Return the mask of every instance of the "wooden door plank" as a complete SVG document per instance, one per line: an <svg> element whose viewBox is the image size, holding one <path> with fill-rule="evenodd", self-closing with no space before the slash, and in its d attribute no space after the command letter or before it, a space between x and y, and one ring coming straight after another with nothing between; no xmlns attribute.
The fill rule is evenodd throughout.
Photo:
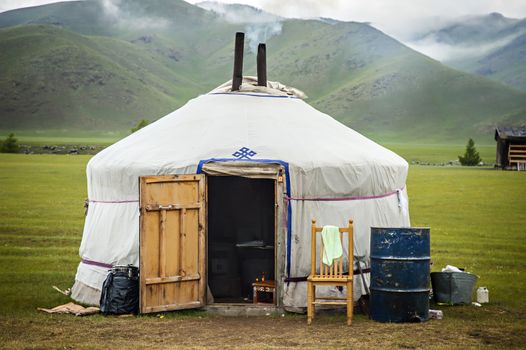
<svg viewBox="0 0 526 350"><path fill-rule="evenodd" d="M189 204L171 204L167 205L155 204L149 204L145 206L146 211L172 210L191 209L201 209L201 204L199 203L193 203Z"/></svg>
<svg viewBox="0 0 526 350"><path fill-rule="evenodd" d="M166 210L161 210L159 238L159 273L160 277L166 277L166 216Z"/></svg>
<svg viewBox="0 0 526 350"><path fill-rule="evenodd" d="M204 233L205 211L206 206L205 195L205 175L179 175L177 176L164 176L144 177L140 179L140 203L141 207L140 238L141 292L141 312L151 312L181 309L203 306L205 301L204 297L206 292L205 259L206 242Z"/></svg>
<svg viewBox="0 0 526 350"><path fill-rule="evenodd" d="M164 277L153 278L145 279L145 284L147 285L158 284L175 282L186 281L193 281L198 280L202 277L198 274L191 274L193 275L182 276L178 275L174 276Z"/></svg>
<svg viewBox="0 0 526 350"><path fill-rule="evenodd" d="M185 251L187 248L185 244L186 226L186 209L182 209L180 212L180 219L179 224L180 222L179 237L180 245L179 258L179 267L180 265L179 274L183 276L187 275L185 269L188 267L185 263Z"/></svg>
<svg viewBox="0 0 526 350"><path fill-rule="evenodd" d="M183 304L176 304L178 303L157 306L149 307L145 307L143 313L163 312L170 311L188 309L197 308L203 306L201 302L197 301L193 301L195 302L190 302Z"/></svg>
<svg viewBox="0 0 526 350"><path fill-rule="evenodd" d="M141 234L146 231L145 226L145 219L144 221L145 211L140 209L139 236L139 248L140 256L145 251L144 246L144 240ZM144 309L147 305L145 300L147 291L147 286L140 281L139 298L139 308L142 313ZM145 191L146 191L144 178L139 178L139 197L140 201L145 197ZM145 271L145 263L144 258L139 258L139 270L141 274ZM142 201L139 206L142 208Z"/></svg>
<svg viewBox="0 0 526 350"><path fill-rule="evenodd" d="M198 281L198 289L199 301L204 305L206 301L207 282L206 267L206 253L207 249L206 240L206 208L207 198L206 177L202 176L199 181L199 202L201 206L200 210L199 208L198 219L198 270L202 278Z"/></svg>

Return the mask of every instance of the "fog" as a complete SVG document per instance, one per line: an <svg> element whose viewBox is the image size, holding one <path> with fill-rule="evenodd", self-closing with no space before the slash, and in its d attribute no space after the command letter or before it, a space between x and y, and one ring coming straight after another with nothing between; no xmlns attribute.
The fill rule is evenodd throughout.
<svg viewBox="0 0 526 350"><path fill-rule="evenodd" d="M91 0L93 1L97 1L101 3L105 16L109 18L115 26L125 29L131 27L136 29L159 28L166 27L169 23L169 21L163 18L142 14L133 13L129 11L123 10L121 4L123 0Z"/></svg>
<svg viewBox="0 0 526 350"><path fill-rule="evenodd" d="M206 2L198 5L204 8L213 11L231 23L245 25L246 36L251 50L255 50L259 42L264 42L270 38L281 33L283 18L331 18L343 21L366 22L415 49L439 60L448 60L473 56L495 49L511 41L513 37L494 42L483 43L477 46L451 45L435 41L430 37L420 40L415 40L419 35L442 27L464 16L486 15L493 12L498 12L509 18L526 18L526 0L443 0L439 1L431 0L351 0L224 0L218 0L218 2ZM139 16L122 10L121 0L85 0L89 1L100 1L103 5L105 14L115 21L116 25L127 26L132 24L136 27L157 27L166 25L166 20L158 17ZM0 11L55 2L48 0L0 0ZM253 8L225 7L224 4L240 3L254 6ZM195 5L202 0L185 0Z"/></svg>
<svg viewBox="0 0 526 350"><path fill-rule="evenodd" d="M482 44L474 45L454 45L438 42L432 38L427 38L423 40L412 42L407 42L406 45L413 49L442 62L447 62L459 60L473 59L487 54L508 44L521 34L517 34L515 35L511 35L503 39Z"/></svg>
<svg viewBox="0 0 526 350"><path fill-rule="evenodd" d="M481 15L498 12L509 18L526 18L526 1L520 0L432 0L331 0L219 0L223 3L241 3L248 4L282 17L293 18L311 18L324 17L347 21L369 22L375 27L402 41L406 41L417 32L434 29L444 25L453 19L464 16ZM200 0L185 0L191 3L198 3Z"/></svg>
<svg viewBox="0 0 526 350"><path fill-rule="evenodd" d="M208 1L195 4L206 10L212 11L219 15L228 22L234 24L244 24L244 29L249 48L253 53L257 53L257 47L259 43L264 43L272 37L281 33L282 28L281 17L265 12L253 7L228 5L213 1Z"/></svg>

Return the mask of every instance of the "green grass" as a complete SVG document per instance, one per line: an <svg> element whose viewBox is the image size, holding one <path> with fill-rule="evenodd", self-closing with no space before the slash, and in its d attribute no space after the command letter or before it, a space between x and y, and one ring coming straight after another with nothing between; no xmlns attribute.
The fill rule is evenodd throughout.
<svg viewBox="0 0 526 350"><path fill-rule="evenodd" d="M32 313L36 307L54 305L66 299L51 289L52 284L64 288L71 287L78 260L78 253L82 232L84 216L83 202L86 197L86 185L85 166L90 156L22 155L12 155L0 154L0 296L4 302L0 309L0 314L11 313Z"/></svg>
<svg viewBox="0 0 526 350"><path fill-rule="evenodd" d="M108 146L129 135L129 131L101 133L93 132L72 132L68 130L51 130L42 132L28 131L23 131L15 134L19 144L26 144L39 146L48 145L93 145ZM464 154L467 141L466 139L466 143L440 144L418 143L378 142L383 146L393 151L405 159L411 164L430 164L437 165L446 164L450 161L458 160L458 156ZM483 139L484 143L479 145L477 139L475 146L485 164L492 166L495 162L495 144L489 143L487 139ZM8 132L0 130L0 140L4 139L8 136Z"/></svg>
<svg viewBox="0 0 526 350"><path fill-rule="evenodd" d="M440 323L430 322L421 328L424 339L433 339L436 348L447 348L464 344L494 344L498 347L519 346L524 343L526 305L521 297L526 289L526 263L523 258L526 247L526 173L478 168L421 166L411 166L407 183L410 199L411 222L413 226L431 226L431 250L434 272L447 264L459 266L480 276L479 284L489 288L491 305L482 307L442 307L446 316ZM52 284L64 288L72 286L79 258L78 253L84 218L83 201L86 197L85 166L90 156L24 155L0 155L0 313L0 324L4 326L4 333L0 332L0 342L9 340L12 348L27 346L23 339L28 336L40 347L55 347L70 344L73 340L60 330L66 329L70 332L87 332L104 341L104 334L95 331L99 326L114 332L126 325L140 334L144 346L155 342L146 329L155 326L152 317L123 320L116 320L99 316L81 320L60 316L48 316L35 313L35 307L49 307L67 302L68 298L51 289ZM416 331L408 326L384 326L357 316L355 327L375 336L387 347L410 343L416 346L431 346L425 340L421 343L407 342L404 335ZM201 314L189 314L187 323L204 330L217 322L213 320L201 321ZM441 152L454 152L443 145L434 150L431 146L422 152L440 159L449 157ZM303 320L287 317L282 325L303 333ZM320 317L319 322L321 328L325 323L339 325L344 320ZM398 145L409 155L418 157L419 149ZM171 327L187 327L176 318L168 317ZM130 345L125 338L114 338L122 346ZM57 340L50 340L48 333L59 333ZM384 331L392 334L390 340L380 335ZM74 340L78 346L87 346L82 341ZM241 323L231 327L244 327ZM32 333L26 333L26 329L33 329Z"/></svg>
<svg viewBox="0 0 526 350"><path fill-rule="evenodd" d="M419 143L421 144L398 143L380 142L380 144L396 153L405 159L411 164L418 162L420 163L439 164L446 164L450 161L458 161L458 155L464 155L466 147L467 139L465 143L439 144ZM475 138L475 146L481 157L483 162L491 166L495 163L496 157L496 145L486 143L487 141L482 144L477 144L478 140Z"/></svg>
<svg viewBox="0 0 526 350"><path fill-rule="evenodd" d="M35 136L21 135L17 133L15 136L17 139L19 144L42 145L65 145L69 144L80 145L109 145L114 143L120 139L120 137L114 136L110 136L106 137L102 136L98 137L74 137L52 136ZM0 140L4 140L8 134L0 134Z"/></svg>
<svg viewBox="0 0 526 350"><path fill-rule="evenodd" d="M526 250L526 173L485 169L460 168L411 167L407 184L410 198L410 213L413 226L431 226L431 239L433 270L438 271L447 264L463 267L480 276L478 285L486 286L490 289L491 302L511 310L526 312L526 305L523 299L518 297L526 287L526 262L523 255Z"/></svg>
<svg viewBox="0 0 526 350"><path fill-rule="evenodd" d="M44 130L40 131L20 130L15 133L15 137L17 138L19 144L44 145L63 145L67 144L82 145L110 145L129 135L131 130L125 130L113 132L82 132L69 130ZM12 132L8 130L0 130L0 140L3 140Z"/></svg>
<svg viewBox="0 0 526 350"><path fill-rule="evenodd" d="M432 252L435 270L447 264L462 266L481 276L480 282L490 288L492 300L505 306L525 308L515 296L526 287L526 264L520 257L526 249L526 198L526 174L522 172L495 171L486 168L434 167L412 166L409 173L408 186L410 198L410 210L413 226L431 226L432 238ZM84 216L83 201L86 197L85 166L90 156L22 155L2 155L0 157L0 218L0 298L4 301L0 306L1 311L17 312L32 311L36 306L51 305L61 299L50 288L53 284L66 287L72 284L78 258L77 253L82 233ZM515 283L508 283L511 277ZM21 293L28 288L29 293Z"/></svg>

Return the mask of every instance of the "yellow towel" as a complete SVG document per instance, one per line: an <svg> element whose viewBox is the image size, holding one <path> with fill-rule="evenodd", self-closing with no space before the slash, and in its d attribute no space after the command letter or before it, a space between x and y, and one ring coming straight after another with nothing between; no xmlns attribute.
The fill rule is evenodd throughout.
<svg viewBox="0 0 526 350"><path fill-rule="evenodd" d="M332 265L334 259L337 259L341 257L343 253L342 244L341 244L339 228L335 226L327 225L323 227L321 234L324 246L323 259L323 263L329 266Z"/></svg>

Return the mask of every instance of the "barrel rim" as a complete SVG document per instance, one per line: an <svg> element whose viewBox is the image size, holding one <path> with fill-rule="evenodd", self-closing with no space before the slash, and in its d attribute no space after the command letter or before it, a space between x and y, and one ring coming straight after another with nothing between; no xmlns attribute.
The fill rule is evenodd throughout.
<svg viewBox="0 0 526 350"><path fill-rule="evenodd" d="M412 260L421 261L426 261L431 259L431 257L429 256L417 256L413 257L403 256L384 256L372 255L371 254L370 259L385 260L389 260L408 261L414 261Z"/></svg>
<svg viewBox="0 0 526 350"><path fill-rule="evenodd" d="M431 289L429 288L421 288L403 289L395 288L381 287L371 286L370 289L372 291L377 291L395 293L429 293Z"/></svg>
<svg viewBox="0 0 526 350"><path fill-rule="evenodd" d="M480 277L477 274L465 271L457 272L459 271L434 271L429 273L431 274L429 275L438 274L466 274L474 276L478 278Z"/></svg>
<svg viewBox="0 0 526 350"><path fill-rule="evenodd" d="M369 228L374 229L372 228L379 229L405 229L416 230L420 230L425 229L430 230L430 227L384 227L372 226Z"/></svg>

